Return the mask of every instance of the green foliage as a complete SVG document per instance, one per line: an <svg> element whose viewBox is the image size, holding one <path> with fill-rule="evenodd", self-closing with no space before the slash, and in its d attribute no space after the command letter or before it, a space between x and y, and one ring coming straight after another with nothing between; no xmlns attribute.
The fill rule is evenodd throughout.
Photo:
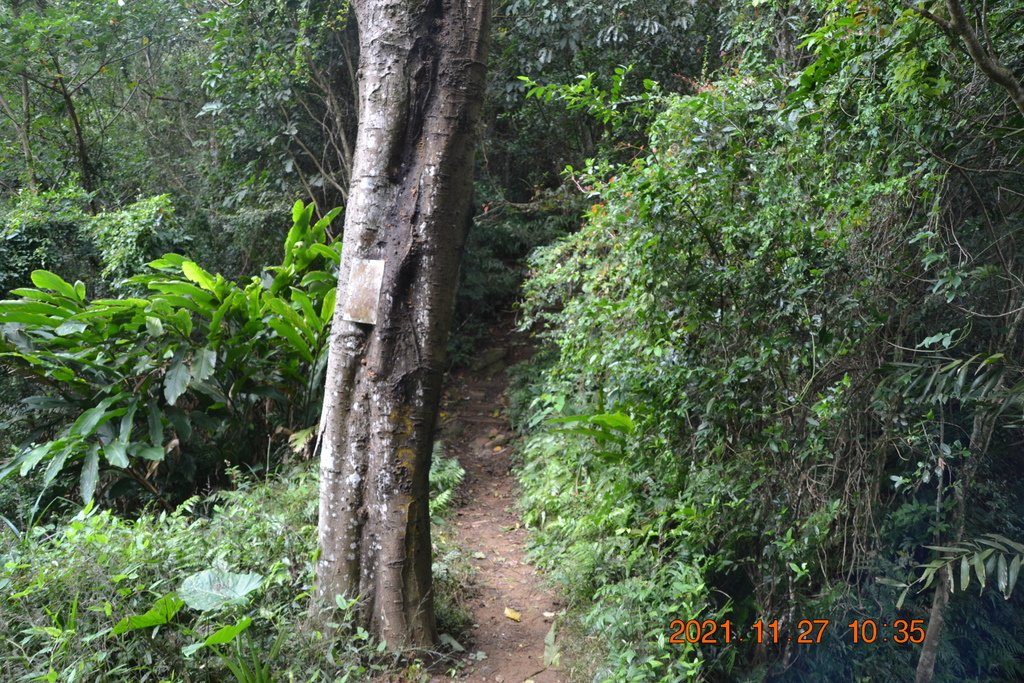
<svg viewBox="0 0 1024 683"><path fill-rule="evenodd" d="M88 212L89 195L76 185L68 186L36 194L24 190L13 199L0 220L0 234L3 240L3 258L0 262L0 293L6 295L10 290L28 284L30 273L37 269L48 269L63 272L73 279L87 278L89 273L93 272L94 246L87 238L91 217Z"/></svg>
<svg viewBox="0 0 1024 683"><path fill-rule="evenodd" d="M465 471L456 457L445 455L444 443L438 440L434 445L429 478L431 493L431 497L429 506L431 518L435 523L439 523L451 507L454 492L461 483L465 475Z"/></svg>
<svg viewBox="0 0 1024 683"><path fill-rule="evenodd" d="M846 624L850 614L891 620L897 610L926 610L931 595L913 593L898 607L899 589L915 580L915 565L929 573L985 554L983 573L1007 589L1014 552L971 546L964 538L1018 537L1023 520L1012 482L1020 424L1022 367L1010 358L1021 341L1017 241L1022 215L1019 201L987 209L1020 169L1015 147L984 114L997 108L1003 126L1017 125L1003 93L992 90L987 105L965 104L964 92L977 92L970 65L956 64L934 29L896 3L866 10L851 3L809 3L797 17L791 7L769 1L737 12L735 38L751 46L730 74L686 97L663 95L643 107L657 113L635 158L617 163L598 153L585 171L568 170L591 202L584 228L533 255L523 322L543 336L555 358L516 400L519 425L530 433L519 472L539 560L568 586L584 636L598 634L607 646L599 678L669 681L702 677L801 680L903 679L916 655L889 645L868 652L836 643L787 667L772 657L755 667L758 656L748 644L700 648L686 671L652 633L603 634L627 624L656 623L647 604L677 604L682 619L731 617L736 624L811 613ZM585 77L573 85L534 87L533 94L623 122L615 97ZM972 681L998 675L1013 657L944 639L945 681L970 668ZM627 414L635 428L611 434L603 420ZM926 546L960 548L930 562ZM949 609L960 615L972 608L958 594ZM684 566L677 590L663 573ZM991 494L985 506L971 503L981 489ZM573 426L552 431L551 416ZM997 606L976 607L999 619ZM873 584L877 575L899 585Z"/></svg>
<svg viewBox="0 0 1024 683"><path fill-rule="evenodd" d="M361 680L397 669L401 664L369 639L368 633L352 625L352 604L343 604L329 617L329 627L307 622L316 550L317 479L300 468L261 483L238 478L235 491L223 491L207 499L192 498L171 514L144 514L131 521L90 506L69 520L31 528L19 539L0 531L0 589L4 619L0 625L0 668L2 680L185 680L200 681ZM217 601L191 606L192 587L208 585ZM437 599L445 606L451 593L442 590ZM224 600L228 591L233 599L245 592L244 600Z"/></svg>
<svg viewBox="0 0 1024 683"><path fill-rule="evenodd" d="M104 279L117 282L140 273L145 263L156 255L181 248L183 240L173 218L174 207L168 194L143 199L120 210L100 213L91 220L86 229L100 256L103 266L101 274Z"/></svg>
<svg viewBox="0 0 1024 683"><path fill-rule="evenodd" d="M244 1L215 8L202 16L201 25L210 49L202 74L206 100L198 113L212 122L223 145L224 158L213 170L217 177L229 180L223 202L228 207L265 202L292 187L301 187L316 204L331 206L344 202L355 124L354 75L356 58L347 0Z"/></svg>
<svg viewBox="0 0 1024 683"><path fill-rule="evenodd" d="M88 300L83 283L71 284L47 270L31 274L36 287L13 290L18 299L0 302L0 322L4 323L1 358L38 380L43 391L25 402L29 414L37 418L35 436L2 471L2 477L18 470L22 476L45 464L44 483L48 484L64 469L80 470L79 488L82 499L90 501L98 487L112 497L125 494L118 483L131 481L159 499L167 486L187 491L194 482L222 465L203 455L211 450L232 463L255 465L268 456L275 427L302 428L315 421L322 386L326 343L334 304L335 276L329 271L339 260L338 247L326 244L326 229L337 210L313 224L311 207L298 202L293 209L293 226L286 237L284 263L243 286L209 273L185 257L169 254L148 264L151 272L129 278L128 283L146 293L136 297Z"/></svg>

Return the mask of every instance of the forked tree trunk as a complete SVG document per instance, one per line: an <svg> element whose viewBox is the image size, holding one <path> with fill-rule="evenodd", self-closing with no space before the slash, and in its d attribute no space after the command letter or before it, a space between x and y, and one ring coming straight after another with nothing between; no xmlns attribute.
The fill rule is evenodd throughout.
<svg viewBox="0 0 1024 683"><path fill-rule="evenodd" d="M352 0L360 36L359 123L346 216L338 296L331 339L321 431L319 544L317 594L320 605L329 606L338 595L359 599L362 624L394 648L433 645L436 635L432 598L428 476L447 340L452 318L460 260L468 227L473 177L473 153L484 90L489 0ZM375 325L345 319L351 294L372 284L350 276L356 258L385 262Z"/></svg>

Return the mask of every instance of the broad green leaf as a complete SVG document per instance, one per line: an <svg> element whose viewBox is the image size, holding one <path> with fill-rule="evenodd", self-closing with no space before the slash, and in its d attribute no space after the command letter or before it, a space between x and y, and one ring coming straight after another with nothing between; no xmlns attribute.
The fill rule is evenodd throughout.
<svg viewBox="0 0 1024 683"><path fill-rule="evenodd" d="M36 270L31 273L31 279L34 285L42 289L47 289L56 292L65 297L76 301L80 301L84 299L84 291L81 297L75 287L50 271L42 270Z"/></svg>
<svg viewBox="0 0 1024 683"><path fill-rule="evenodd" d="M319 220L316 223L313 227L314 236L318 240L323 240L326 235L326 230L336 217L343 211L343 207L336 207L332 209Z"/></svg>
<svg viewBox="0 0 1024 683"><path fill-rule="evenodd" d="M161 337L164 333L164 329L162 321L158 318L154 316L146 316L146 329L150 336L155 337Z"/></svg>
<svg viewBox="0 0 1024 683"><path fill-rule="evenodd" d="M198 350L195 355L189 368L191 380L197 382L202 382L209 378L213 373L216 366L217 356L216 352L211 349L205 347Z"/></svg>
<svg viewBox="0 0 1024 683"><path fill-rule="evenodd" d="M34 447L20 455L15 459L20 465L20 476L25 477L46 455L62 441L58 440L44 443Z"/></svg>
<svg viewBox="0 0 1024 683"><path fill-rule="evenodd" d="M269 326L281 337L289 341L293 348L309 363L313 363L314 359L307 344L297 332L288 323L281 319L272 317L268 322Z"/></svg>
<svg viewBox="0 0 1024 683"><path fill-rule="evenodd" d="M117 395L104 399L97 405L83 412L73 424L69 430L69 434L85 437L89 436L94 433L96 429L100 424L123 414L123 412L113 411L108 411L109 406L121 397L121 393Z"/></svg>
<svg viewBox="0 0 1024 683"><path fill-rule="evenodd" d="M204 289L211 292L215 291L215 283L212 276L192 261L185 261L181 266L182 272L188 279L194 282Z"/></svg>
<svg viewBox="0 0 1024 683"><path fill-rule="evenodd" d="M92 501L98 477L99 452L99 445L93 444L90 448L86 456L81 473L80 481L81 495L84 503L88 503Z"/></svg>
<svg viewBox="0 0 1024 683"><path fill-rule="evenodd" d="M51 460L44 473L43 480L44 486L48 486L62 470L64 465L71 453L74 445L73 443L67 443Z"/></svg>
<svg viewBox="0 0 1024 683"><path fill-rule="evenodd" d="M266 303L270 310L275 313L288 322L296 329L302 333L307 340L314 341L316 336L306 323L304 319L282 299L272 296L267 298Z"/></svg>
<svg viewBox="0 0 1024 683"><path fill-rule="evenodd" d="M242 617L236 624L223 627L209 636L204 643L211 645L225 644L230 642L247 629L251 625L252 621L250 617Z"/></svg>
<svg viewBox="0 0 1024 683"><path fill-rule="evenodd" d="M52 328L56 326L59 321L42 314L7 310L9 311L0 311L0 323L11 323L22 324L31 326Z"/></svg>
<svg viewBox="0 0 1024 683"><path fill-rule="evenodd" d="M126 443L119 440L114 440L104 446L104 455L107 460L112 466L122 468L128 467L129 462L127 456L127 450Z"/></svg>
<svg viewBox="0 0 1024 683"><path fill-rule="evenodd" d="M612 429L631 434L635 431L636 427L635 423L629 416L622 413L613 413L609 414L601 414L590 416L590 422L599 425Z"/></svg>
<svg viewBox="0 0 1024 683"><path fill-rule="evenodd" d="M191 297L197 300L205 303L213 300L213 296L207 291L188 282L178 281L153 281L148 284L149 289L166 294L175 294L187 297Z"/></svg>
<svg viewBox="0 0 1024 683"><path fill-rule="evenodd" d="M165 456L165 452L163 448L158 446L144 446L138 448L135 455L140 458L152 461L159 462L163 460Z"/></svg>
<svg viewBox="0 0 1024 683"><path fill-rule="evenodd" d="M310 327L318 332L322 329L323 325L320 317L315 310L309 297L301 290L292 287L291 292L291 299L300 305L306 322Z"/></svg>
<svg viewBox="0 0 1024 683"><path fill-rule="evenodd" d="M246 596L261 585L263 577L253 573L241 574L219 569L210 569L189 576L182 582L179 593L191 609L202 611L210 611L219 609L227 605L243 601Z"/></svg>
<svg viewBox="0 0 1024 683"><path fill-rule="evenodd" d="M242 617L239 621L232 625L222 627L209 636L203 641L187 646L181 650L186 657L190 657L196 652L206 646L215 645L226 644L231 642L251 625L252 621L250 617Z"/></svg>
<svg viewBox="0 0 1024 683"><path fill-rule="evenodd" d="M331 321L336 303L336 287L333 287L325 293L322 306L321 307L321 319L325 324Z"/></svg>
<svg viewBox="0 0 1024 683"><path fill-rule="evenodd" d="M26 299L31 299L41 301L55 305L70 313L80 309L80 306L75 302L71 302L66 298L37 289L31 288L18 288L10 291L11 295L20 297Z"/></svg>
<svg viewBox="0 0 1024 683"><path fill-rule="evenodd" d="M5 301L0 301L0 313L29 313L40 314L46 316L51 316L66 317L68 310L51 304L37 301L25 300L7 300Z"/></svg>
<svg viewBox="0 0 1024 683"><path fill-rule="evenodd" d="M172 592L158 599L150 610L141 615L129 616L118 622L111 631L115 635L120 635L126 632L168 624L186 603Z"/></svg>
<svg viewBox="0 0 1024 683"><path fill-rule="evenodd" d="M314 254L322 257L336 264L339 264L341 259L340 254L334 249L326 245L317 243L309 246L309 251Z"/></svg>
<svg viewBox="0 0 1024 683"><path fill-rule="evenodd" d="M172 364L166 375L164 385L164 395L168 404L174 405L178 399L187 389L190 375L189 369L181 359L176 359Z"/></svg>
<svg viewBox="0 0 1024 683"><path fill-rule="evenodd" d="M148 266L155 269L175 267L179 267L187 260L182 256L177 254L170 253L162 255L162 257L148 263Z"/></svg>
<svg viewBox="0 0 1024 683"><path fill-rule="evenodd" d="M64 336L81 333L87 329L88 325L83 322L75 320L67 320L57 327L54 331L55 334L59 336Z"/></svg>

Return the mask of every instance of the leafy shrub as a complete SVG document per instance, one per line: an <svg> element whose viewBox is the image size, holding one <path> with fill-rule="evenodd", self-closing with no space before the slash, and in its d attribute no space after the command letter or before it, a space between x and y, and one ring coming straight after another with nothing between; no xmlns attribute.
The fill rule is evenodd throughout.
<svg viewBox="0 0 1024 683"><path fill-rule="evenodd" d="M626 624L652 623L651 604L677 605L680 619L730 617L736 624L813 614L843 625L857 617L892 621L894 613L926 616L932 592L911 591L900 605L900 590L920 576L986 553L965 539L1020 538L1023 519L1014 485L1024 370L1020 365L1021 293L1016 268L991 250L1015 244L1022 218L1019 202L993 218L988 207L1020 171L1015 145L988 128L984 106L966 112L951 95L948 73L957 73L967 93L971 70L927 63L940 50L901 7L865 16L820 3L821 26L811 25L794 72L782 75L755 55L743 76L724 76L689 97L664 96L639 156L623 164L597 160L574 178L592 201L583 229L534 254L526 289L525 320L557 354L534 388L518 394L519 423L532 426L519 471L528 521L537 528L535 556L568 586L584 636L599 634L607 647L598 677L613 680L735 679L837 680L906 678L916 656L890 643L870 651L835 643L789 667L784 647L766 661L750 644L667 651L658 631L627 630ZM987 680L1014 670L1012 648L992 648L990 634L1022 631L1024 621L985 606L993 621L977 646L944 637L942 680ZM627 415L636 427L614 449L593 422L613 414ZM565 87L536 93L584 96L578 103L594 106L593 93ZM959 594L952 596L947 617L972 610ZM567 430L548 419L568 415L587 428ZM903 56L923 61L927 68L905 73ZM971 575L999 575L998 551L990 565ZM962 178L964 167L985 169L986 178ZM962 126L970 126L977 142L963 145ZM598 115L617 110L598 97ZM1015 554L1005 551L1006 582ZM939 160L955 147L957 163Z"/></svg>
<svg viewBox="0 0 1024 683"><path fill-rule="evenodd" d="M0 624L0 681L52 680L225 681L243 667L268 670L271 680L363 680L401 668L402 663L370 640L368 633L351 625L351 605L343 604L330 617L330 632L307 622L316 551L317 480L310 472L296 468L262 482L238 477L235 490L223 491L205 499L192 498L172 513L144 514L130 521L90 505L71 519L32 528L18 538L0 528L0 590L4 618ZM456 588L439 589L439 607L444 610ZM454 549L442 544L438 555L447 557ZM213 571L221 583L206 585Z"/></svg>
<svg viewBox="0 0 1024 683"><path fill-rule="evenodd" d="M236 465L266 464L276 430L292 433L316 421L326 360L326 344L335 296L335 275L327 269L339 261L338 247L325 244L327 227L337 210L311 224L312 208L297 203L293 211L294 224L286 239L284 263L242 286L209 273L183 257L169 254L149 264L151 272L130 278L127 283L147 293L138 297L88 300L83 283L71 284L47 270L31 274L36 287L13 290L19 299L0 303L0 323L4 323L0 357L36 379L42 391L24 402L36 428L30 441L0 473L0 479L17 470L23 475L45 464L44 484L66 469L80 470L80 496L89 502L98 488L112 498L141 489L162 500L166 488L176 495L215 475L225 460Z"/></svg>
<svg viewBox="0 0 1024 683"><path fill-rule="evenodd" d="M30 272L42 268L62 272L72 279L87 279L95 270L96 253L88 236L88 226L92 218L89 213L89 194L77 186L68 186L34 194L25 189L13 199L0 226L0 235L3 239L3 258L0 262L0 295L6 295L11 289L28 284Z"/></svg>
<svg viewBox="0 0 1024 683"><path fill-rule="evenodd" d="M123 280L142 271L147 260L161 253L180 249L186 241L174 219L174 208L169 195L165 194L140 200L119 210L98 213L87 225L86 231L99 252L102 264L101 277L114 282Z"/></svg>

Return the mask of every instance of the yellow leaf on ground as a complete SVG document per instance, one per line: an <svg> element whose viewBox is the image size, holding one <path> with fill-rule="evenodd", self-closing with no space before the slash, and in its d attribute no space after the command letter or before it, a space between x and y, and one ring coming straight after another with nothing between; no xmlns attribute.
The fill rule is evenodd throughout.
<svg viewBox="0 0 1024 683"><path fill-rule="evenodd" d="M504 615L508 618L516 622L521 622L521 614L517 611L507 607L504 610Z"/></svg>

